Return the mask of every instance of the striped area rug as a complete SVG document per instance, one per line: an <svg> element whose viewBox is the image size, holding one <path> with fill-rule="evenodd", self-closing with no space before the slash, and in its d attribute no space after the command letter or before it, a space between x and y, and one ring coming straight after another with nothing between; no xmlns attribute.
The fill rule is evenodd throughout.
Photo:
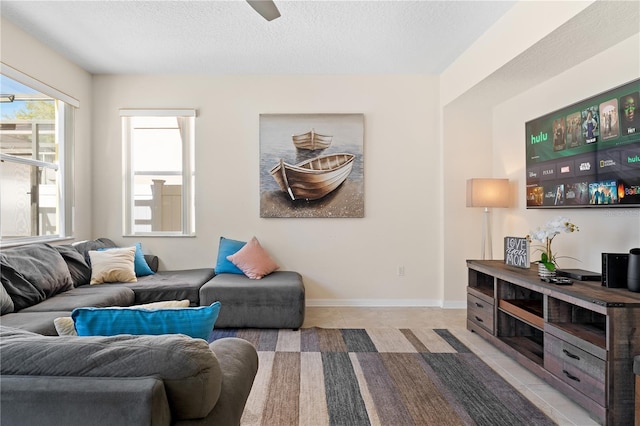
<svg viewBox="0 0 640 426"><path fill-rule="evenodd" d="M213 330L209 341L231 336L246 339L257 348L259 356L259 369L242 418L242 425L306 426L335 425L353 426L366 425L554 425L550 419L482 361L446 329L339 329L307 328L296 331L288 330L227 329Z"/></svg>

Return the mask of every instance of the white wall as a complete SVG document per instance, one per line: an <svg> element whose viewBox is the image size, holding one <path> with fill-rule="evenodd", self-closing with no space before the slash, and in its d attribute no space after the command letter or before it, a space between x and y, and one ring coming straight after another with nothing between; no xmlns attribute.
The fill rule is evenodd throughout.
<svg viewBox="0 0 640 426"><path fill-rule="evenodd" d="M215 265L219 236L245 240L255 235L283 268L299 271L304 276L309 304L438 304L442 299L442 280L437 268L441 260L437 241L441 220L437 204L441 196L441 167L438 143L437 77L408 75L373 76L95 76L94 81L93 171L95 192L93 236L109 236L123 243L135 240L122 237L122 171L119 108L167 108L192 107L198 110L196 122L196 238L146 238L141 240L146 251L158 255L165 269L206 267ZM261 219L259 213L259 119L260 113L363 113L365 122L364 154L365 194L365 217L361 219ZM405 266L405 277L397 276L398 266Z"/></svg>
<svg viewBox="0 0 640 426"><path fill-rule="evenodd" d="M517 186L517 204L507 212L495 211L496 226L495 236L526 235L532 229L545 223L551 218L560 215L568 217L581 228L578 233L560 235L554 239L553 248L560 255L572 256L579 260L561 259L560 267L585 269L601 272L601 252L627 253L632 247L640 247L640 209L601 209L525 210L525 163L524 122L538 117L640 77L640 35L636 35L581 64L497 106L493 110L493 171L495 175L509 178Z"/></svg>
<svg viewBox="0 0 640 426"><path fill-rule="evenodd" d="M80 108L76 110L75 119L75 159L74 163L75 181L74 236L79 239L91 238L92 209L91 199L92 187L91 158L92 78L90 74L52 50L18 28L12 23L2 19L0 23L0 59L3 63L76 99L80 102Z"/></svg>

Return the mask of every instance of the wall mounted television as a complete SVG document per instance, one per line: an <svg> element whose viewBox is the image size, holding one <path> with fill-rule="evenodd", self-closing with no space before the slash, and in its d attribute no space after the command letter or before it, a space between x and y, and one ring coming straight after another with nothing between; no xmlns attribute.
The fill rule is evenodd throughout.
<svg viewBox="0 0 640 426"><path fill-rule="evenodd" d="M526 126L526 192L527 208L640 208L640 78L610 90L527 122Z"/></svg>

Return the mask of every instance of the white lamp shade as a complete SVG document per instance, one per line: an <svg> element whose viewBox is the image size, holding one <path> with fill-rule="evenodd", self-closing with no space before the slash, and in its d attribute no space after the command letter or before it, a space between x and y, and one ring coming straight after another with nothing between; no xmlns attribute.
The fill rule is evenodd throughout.
<svg viewBox="0 0 640 426"><path fill-rule="evenodd" d="M480 178L467 179L467 184L466 207L508 207L509 203L509 179Z"/></svg>

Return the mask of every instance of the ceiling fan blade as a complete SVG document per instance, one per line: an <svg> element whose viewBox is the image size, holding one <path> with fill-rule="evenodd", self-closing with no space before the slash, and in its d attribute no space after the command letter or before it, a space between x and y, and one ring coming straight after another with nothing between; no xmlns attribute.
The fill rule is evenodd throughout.
<svg viewBox="0 0 640 426"><path fill-rule="evenodd" d="M272 0L246 0L251 7L268 21L271 21L281 16L280 13L275 4Z"/></svg>

